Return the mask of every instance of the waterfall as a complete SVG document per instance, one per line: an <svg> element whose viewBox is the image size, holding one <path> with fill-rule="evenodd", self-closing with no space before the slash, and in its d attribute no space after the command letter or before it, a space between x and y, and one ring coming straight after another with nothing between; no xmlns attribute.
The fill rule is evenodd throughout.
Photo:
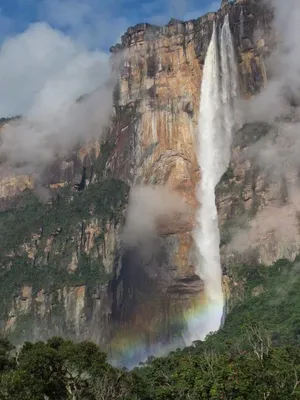
<svg viewBox="0 0 300 400"><path fill-rule="evenodd" d="M230 29L228 13L225 17L223 26L221 31L220 42L221 65L222 87L222 105L224 129L223 138L223 173L225 172L228 166L230 159L232 137L232 133L239 123L239 119L237 113L236 101L239 93L238 72L232 36Z"/></svg>
<svg viewBox="0 0 300 400"><path fill-rule="evenodd" d="M217 331L221 327L224 307L224 297L222 285L222 271L220 259L220 237L215 195L215 188L223 174L227 170L230 159L230 154L232 138L232 133L235 127L235 101L238 95L238 73L228 16L227 14L219 37L220 43L220 57L219 54L217 28L214 22L212 37L208 49L204 66L202 81L199 120L199 136L197 155L199 164L201 168L201 180L197 190L197 196L200 206L196 216L196 227L194 231L194 239L199 255L199 261L197 267L197 273L204 282L206 298L205 313L200 315L189 326L190 340L203 340L208 333Z"/></svg>
<svg viewBox="0 0 300 400"><path fill-rule="evenodd" d="M240 19L240 39L243 39L244 35L244 11L242 7L241 6Z"/></svg>

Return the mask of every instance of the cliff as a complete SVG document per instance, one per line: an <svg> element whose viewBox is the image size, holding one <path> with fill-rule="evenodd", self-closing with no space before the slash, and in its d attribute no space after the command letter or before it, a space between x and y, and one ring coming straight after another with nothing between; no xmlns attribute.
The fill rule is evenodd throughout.
<svg viewBox="0 0 300 400"><path fill-rule="evenodd" d="M223 2L221 10L187 22L173 20L165 27L140 24L127 30L120 44L111 48L113 62L119 70L119 79L114 91L114 113L105 142L93 144L88 148L74 151L67 160L58 161L43 174L42 185L51 189L51 199L41 204L30 190L36 185L32 176L17 176L6 171L0 183L1 211L1 237L5 238L1 244L1 285L3 290L1 316L4 330L11 333L16 340L43 338L57 334L79 339L92 339L118 357L127 357L123 350L138 342L136 359L157 350L158 344L181 343L185 318L201 305L203 294L203 283L195 274L193 241L192 236L193 220L183 225L175 221L161 224L150 255L141 246L124 248L120 239L130 187L137 184L166 185L181 195L194 211L197 206L195 191L196 185L201 177L195 154L202 71L214 19L220 24L228 12L237 54L242 92L245 98L255 95L266 83L264 58L272 46L271 23L272 15L258 1L245 0L232 3ZM224 271L231 267L232 253L228 246L228 228L240 211L251 210L253 219L258 209L267 205L266 197L272 197L257 171L252 171L250 163L235 156L247 145L245 137L240 133L244 143L234 146L230 177L223 179L217 190L217 199L223 240L222 245ZM284 251L265 250L271 243L267 238L253 246L260 254L259 261L270 262L285 255ZM288 256L297 253L298 243Z"/></svg>

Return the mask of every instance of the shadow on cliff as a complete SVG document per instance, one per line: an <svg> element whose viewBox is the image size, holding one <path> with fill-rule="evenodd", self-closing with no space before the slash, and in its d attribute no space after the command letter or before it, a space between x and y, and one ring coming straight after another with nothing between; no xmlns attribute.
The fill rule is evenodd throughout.
<svg viewBox="0 0 300 400"><path fill-rule="evenodd" d="M158 236L150 241L141 241L134 246L123 248L115 263L115 269L114 276L110 283L109 288L112 304L110 350L110 357L116 365L121 365L129 367L136 366L140 361L144 362L151 355L161 355L184 346L184 333L187 328L184 314L189 310L194 299L199 299L199 294L202 289L202 283L199 277L193 274L178 276L178 265L176 265L174 255L180 239L175 235L164 237Z"/></svg>
<svg viewBox="0 0 300 400"><path fill-rule="evenodd" d="M162 268L167 265L168 259L168 255L165 248L160 246L158 242L147 245L143 244L130 247L124 248L120 257L118 265L115 266L115 273L110 285L109 291L112 295L112 322L125 324L135 318L140 307L143 302L152 301L161 294L163 285L162 274Z"/></svg>

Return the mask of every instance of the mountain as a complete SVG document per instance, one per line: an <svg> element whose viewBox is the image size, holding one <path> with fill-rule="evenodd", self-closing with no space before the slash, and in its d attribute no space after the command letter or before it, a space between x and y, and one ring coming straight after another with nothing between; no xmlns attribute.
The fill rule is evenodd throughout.
<svg viewBox="0 0 300 400"><path fill-rule="evenodd" d="M196 273L196 252L192 234L197 210L196 187L201 178L196 153L200 93L205 57L212 33L214 20L219 27L228 13L237 59L242 99L254 98L267 84L265 60L273 48L275 40L272 25L273 14L259 0L245 0L232 3L223 0L220 11L186 22L174 20L164 27L140 24L127 30L120 43L111 48L112 64L118 72L118 80L113 93L114 110L104 138L73 150L67 159L58 159L38 176L0 167L1 304L0 312L3 331L17 344L27 340L47 339L56 335L78 340L92 340L119 363L132 366L152 355L185 346L184 335L187 321L203 308L204 284ZM294 178L293 174L281 179L279 184L271 184L267 174L251 157L252 146L261 140L273 142L273 129L270 124L249 122L240 129L234 138L230 165L216 189L216 195L221 237L221 256L227 313L239 306L241 300L258 296L265 290L261 279L249 293L248 286L251 275L242 265L254 266L269 265L283 258L294 261L298 253L300 241L297 208L287 200L287 188ZM152 213L154 204L166 201L159 193L145 192L138 194L140 203L134 215L136 221L154 223L157 235L140 237L126 247L122 235L130 192L136 185L167 185L187 203L188 211L184 218L164 218ZM290 218L289 235L277 231L270 221L280 214ZM1 124L12 122L3 120Z"/></svg>

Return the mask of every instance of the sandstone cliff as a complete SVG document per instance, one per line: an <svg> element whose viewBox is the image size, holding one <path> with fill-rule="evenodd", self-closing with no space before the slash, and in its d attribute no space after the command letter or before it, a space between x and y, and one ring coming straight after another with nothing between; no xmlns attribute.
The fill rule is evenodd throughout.
<svg viewBox="0 0 300 400"><path fill-rule="evenodd" d="M151 352L156 343L170 343L184 328L184 316L200 305L204 285L195 275L192 234L193 224L160 226L154 247L155 251L145 255L138 246L125 250L120 243L120 230L124 220L128 189L136 184L165 184L179 193L194 210L197 206L195 188L200 176L195 153L202 70L214 20L221 24L225 14L229 14L238 60L242 93L245 98L255 95L266 82L264 56L272 45L270 23L272 16L258 1L244 0L230 4L225 1L218 13L211 13L192 21L184 22L172 20L167 26L159 27L143 24L128 29L121 43L111 48L113 62L122 53L122 60L118 83L114 92L114 113L105 143L92 143L90 148L74 151L67 160L59 161L44 173L42 183L52 189L52 204L43 205L39 217L30 208L34 201L27 192L35 186L34 177L18 176L7 173L0 183L1 207L5 210L12 205L20 207L19 219L25 210L28 214L27 224L34 215L35 224L29 229L20 229L17 241L14 236L1 253L1 264L7 288L1 313L4 329L14 334L16 340L44 337L55 334L64 334L72 337L92 339L121 357L123 341L139 342L146 352ZM266 188L258 175L249 171L248 162L232 160L231 169L233 176L223 180L217 192L221 227L225 236L239 206L256 212L258 198L262 207ZM283 253L277 252L260 257L265 262L281 257ZM223 239L224 267L228 264L227 240ZM101 205L106 212L97 207L98 191L103 194ZM12 218L2 219L7 224L20 221ZM241 149L235 146L233 155ZM258 245L261 255L265 251ZM4 227L0 233L7 235Z"/></svg>

